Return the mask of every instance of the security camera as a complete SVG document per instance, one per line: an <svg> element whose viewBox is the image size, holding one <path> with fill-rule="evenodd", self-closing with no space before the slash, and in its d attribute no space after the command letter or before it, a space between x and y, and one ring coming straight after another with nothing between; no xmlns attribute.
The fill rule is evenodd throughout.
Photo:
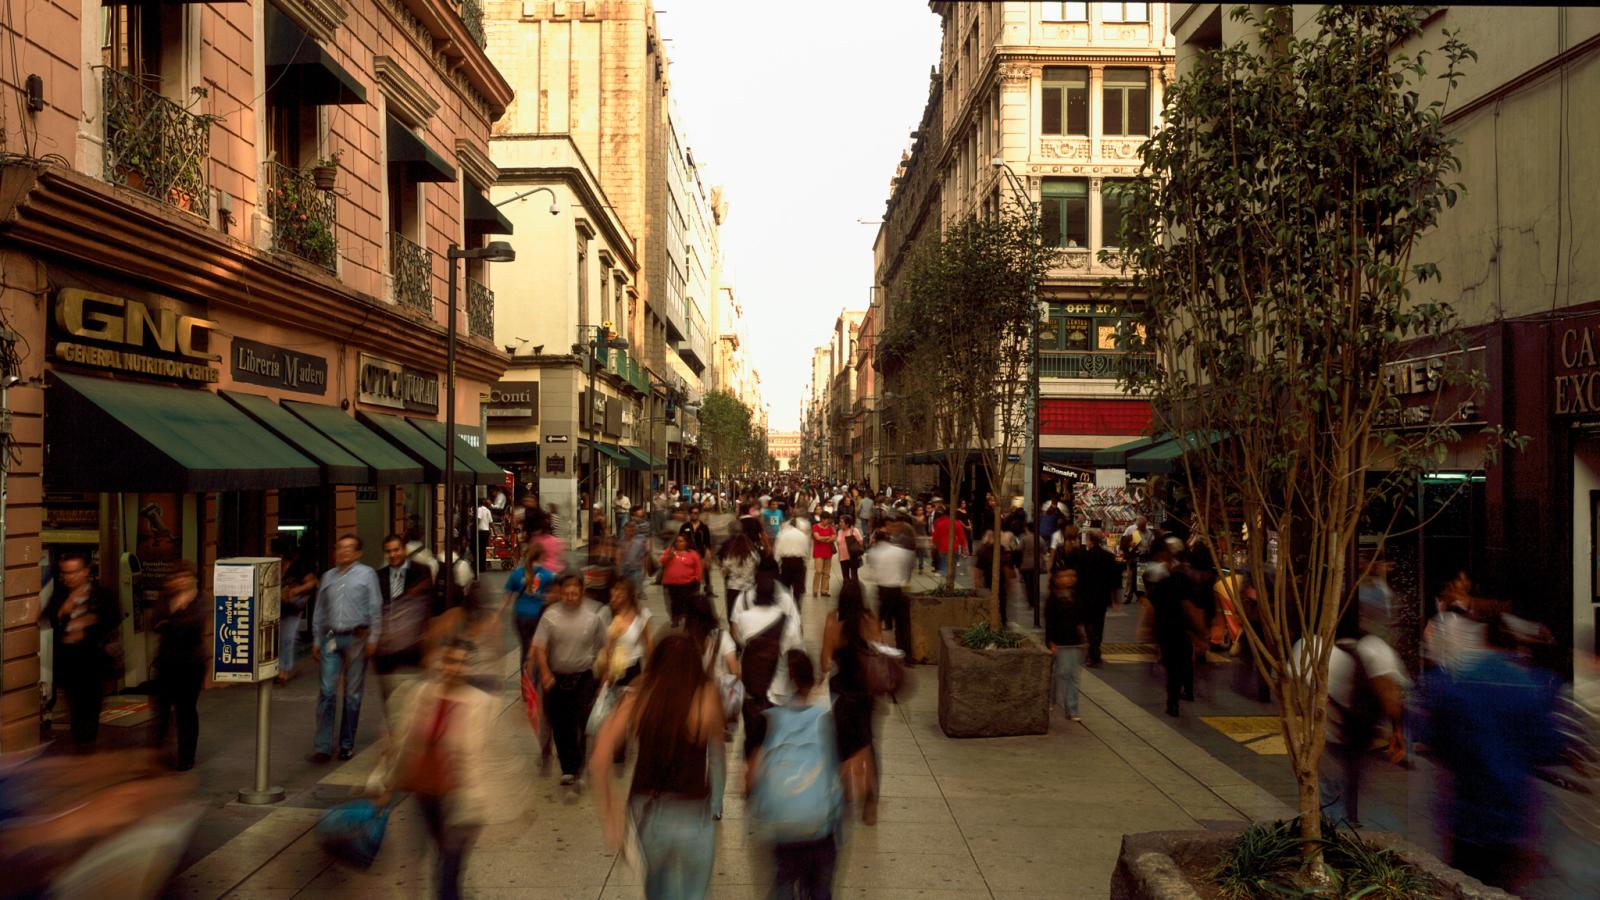
<svg viewBox="0 0 1600 900"><path fill-rule="evenodd" d="M505 344L504 347L505 352L509 355L516 355L517 344Z"/></svg>
<svg viewBox="0 0 1600 900"><path fill-rule="evenodd" d="M552 216L559 215L560 209L558 205L553 201L549 209L549 212Z"/></svg>

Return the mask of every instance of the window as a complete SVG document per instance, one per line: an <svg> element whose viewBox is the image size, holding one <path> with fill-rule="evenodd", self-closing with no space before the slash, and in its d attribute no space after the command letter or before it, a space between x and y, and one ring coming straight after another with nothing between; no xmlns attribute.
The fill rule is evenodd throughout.
<svg viewBox="0 0 1600 900"><path fill-rule="evenodd" d="M1148 3L1101 3L1101 17L1103 22L1118 23L1143 23L1149 21Z"/></svg>
<svg viewBox="0 0 1600 900"><path fill-rule="evenodd" d="M1088 135L1088 70L1084 68L1070 68L1048 67L1044 71L1042 122L1042 133L1048 135Z"/></svg>
<svg viewBox="0 0 1600 900"><path fill-rule="evenodd" d="M1041 228L1044 240L1054 242L1055 246L1063 248L1086 248L1088 244L1088 183L1082 179L1047 179L1043 181L1041 211Z"/></svg>
<svg viewBox="0 0 1600 900"><path fill-rule="evenodd" d="M1107 179L1102 183L1101 198L1101 247L1117 247L1128 246L1122 240L1122 226L1129 209L1131 198L1126 197L1124 192L1134 184L1132 179Z"/></svg>
<svg viewBox="0 0 1600 900"><path fill-rule="evenodd" d="M1107 68L1104 75L1103 96L1103 133L1108 136L1149 135L1150 108L1149 69Z"/></svg>
<svg viewBox="0 0 1600 900"><path fill-rule="evenodd" d="M1045 2L1043 6L1042 19L1048 22L1088 22L1088 2Z"/></svg>
<svg viewBox="0 0 1600 900"><path fill-rule="evenodd" d="M1041 348L1065 352L1094 353L1122 353L1128 350L1126 335L1141 340L1145 330L1137 318L1137 310L1115 303L1093 302L1070 302L1051 304L1049 328L1040 335Z"/></svg>
<svg viewBox="0 0 1600 900"><path fill-rule="evenodd" d="M588 291L588 280L589 276L586 251L581 247L577 250L576 261L577 289L577 299L580 331L586 329L589 324ZM587 342L592 336L585 333L581 335L580 340Z"/></svg>

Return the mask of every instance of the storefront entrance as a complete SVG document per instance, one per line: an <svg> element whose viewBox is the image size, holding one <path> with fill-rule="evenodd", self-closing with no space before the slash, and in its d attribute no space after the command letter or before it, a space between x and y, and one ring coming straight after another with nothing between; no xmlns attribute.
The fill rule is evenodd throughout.
<svg viewBox="0 0 1600 900"><path fill-rule="evenodd" d="M1572 587L1571 610L1573 629L1573 675L1579 694L1586 687L1593 687L1600 677L1588 661L1596 654L1600 620L1600 549L1596 546L1600 538L1600 431L1574 431L1572 438Z"/></svg>

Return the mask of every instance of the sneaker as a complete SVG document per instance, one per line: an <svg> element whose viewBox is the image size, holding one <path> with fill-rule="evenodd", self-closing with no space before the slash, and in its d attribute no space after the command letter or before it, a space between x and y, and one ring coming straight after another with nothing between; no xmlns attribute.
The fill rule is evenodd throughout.
<svg viewBox="0 0 1600 900"><path fill-rule="evenodd" d="M314 764L327 764L332 758L331 754L319 751L311 754L307 757L308 761Z"/></svg>
<svg viewBox="0 0 1600 900"><path fill-rule="evenodd" d="M576 783L576 776L571 774L564 774L559 781L562 786L571 786Z"/></svg>
<svg viewBox="0 0 1600 900"><path fill-rule="evenodd" d="M353 759L353 751L348 748L343 748L338 751L337 758L342 761L347 761Z"/></svg>

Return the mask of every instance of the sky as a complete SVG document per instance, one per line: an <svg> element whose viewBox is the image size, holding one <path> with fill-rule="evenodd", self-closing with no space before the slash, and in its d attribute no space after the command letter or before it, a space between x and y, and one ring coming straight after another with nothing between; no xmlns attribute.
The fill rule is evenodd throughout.
<svg viewBox="0 0 1600 900"><path fill-rule="evenodd" d="M719 234L725 274L744 309L753 365L760 373L772 431L798 431L801 402L808 384L812 349L826 343L841 309L866 309L873 280L872 247L892 176L927 101L929 69L938 63L939 21L924 0L878 0L832 4L791 3L780 0L657 0L656 14L670 64L671 94L681 121L680 138L691 147L707 188L721 184L730 210Z"/></svg>

